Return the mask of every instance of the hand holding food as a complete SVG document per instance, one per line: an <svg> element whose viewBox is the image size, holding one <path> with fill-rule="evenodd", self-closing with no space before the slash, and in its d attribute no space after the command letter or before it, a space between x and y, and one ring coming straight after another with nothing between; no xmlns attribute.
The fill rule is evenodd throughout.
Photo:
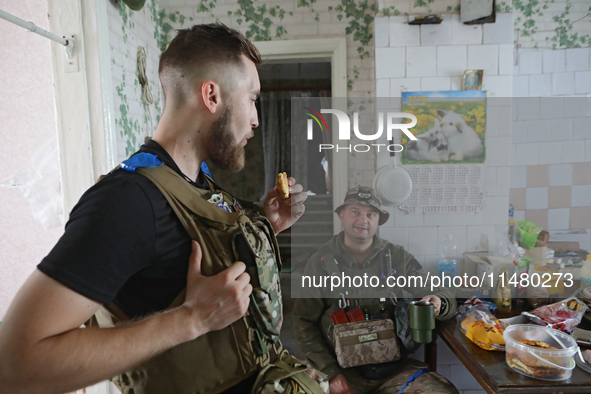
<svg viewBox="0 0 591 394"><path fill-rule="evenodd" d="M288 180L287 176L285 172L281 173L279 173L276 179L276 184L279 191L280 195L283 199L286 199L290 197L290 193Z"/></svg>

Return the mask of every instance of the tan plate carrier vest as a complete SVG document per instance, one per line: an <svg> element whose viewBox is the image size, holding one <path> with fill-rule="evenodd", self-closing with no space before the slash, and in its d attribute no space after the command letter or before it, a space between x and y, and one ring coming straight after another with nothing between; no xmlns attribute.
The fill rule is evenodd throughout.
<svg viewBox="0 0 591 394"><path fill-rule="evenodd" d="M172 348L139 366L112 379L124 394L161 394L165 393L184 394L216 394L235 385L245 378L253 375L270 363L269 348L279 342L278 337L282 319L282 305L279 278L280 265L278 248L273 229L260 208L251 203L240 200L243 210L239 212L229 213L206 201L212 194L221 192L228 196L212 179L206 176L210 191L197 189L166 165L150 168L139 168L135 170L153 182L164 195L191 238L199 243L203 252L201 269L204 275L209 276L217 274L237 261L235 239L237 234L243 234L256 260L256 267L247 267L253 288L249 309L243 317L224 329L213 331ZM113 303L102 307L94 317L100 327L110 327L119 322L131 320ZM180 306L185 300L184 289L168 308Z"/></svg>

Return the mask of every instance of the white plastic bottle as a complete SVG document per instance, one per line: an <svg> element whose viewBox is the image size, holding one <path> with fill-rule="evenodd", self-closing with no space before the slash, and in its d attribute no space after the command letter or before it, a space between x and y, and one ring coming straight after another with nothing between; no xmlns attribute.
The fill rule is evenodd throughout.
<svg viewBox="0 0 591 394"><path fill-rule="evenodd" d="M588 254L587 257L585 264L582 266L581 271L581 289L584 289L588 287L591 287L591 254Z"/></svg>

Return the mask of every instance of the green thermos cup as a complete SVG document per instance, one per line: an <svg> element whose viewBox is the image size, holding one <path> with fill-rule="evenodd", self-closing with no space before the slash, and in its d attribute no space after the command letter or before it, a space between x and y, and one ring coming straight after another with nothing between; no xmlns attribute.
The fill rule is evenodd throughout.
<svg viewBox="0 0 591 394"><path fill-rule="evenodd" d="M418 343L428 343L432 342L432 332L435 328L434 303L423 301L414 301L410 303L410 326L413 331L413 340Z"/></svg>

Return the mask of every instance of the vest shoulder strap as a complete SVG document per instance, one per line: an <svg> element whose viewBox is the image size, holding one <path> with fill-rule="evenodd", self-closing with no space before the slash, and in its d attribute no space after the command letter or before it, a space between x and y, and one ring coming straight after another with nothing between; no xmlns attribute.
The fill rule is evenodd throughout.
<svg viewBox="0 0 591 394"><path fill-rule="evenodd" d="M138 168L136 171L150 180L156 185L173 207L178 217L177 206L171 200L172 195L187 209L201 217L230 226L235 225L243 212L234 212L230 213L216 207L205 200L202 196L204 194L190 184L173 170L167 166L161 164L161 166L149 168Z"/></svg>

